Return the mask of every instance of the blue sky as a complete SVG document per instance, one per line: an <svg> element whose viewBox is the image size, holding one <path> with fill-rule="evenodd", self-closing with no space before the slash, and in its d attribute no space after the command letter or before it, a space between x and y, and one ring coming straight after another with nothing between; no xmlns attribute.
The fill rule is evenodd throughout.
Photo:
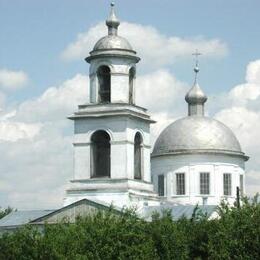
<svg viewBox="0 0 260 260"><path fill-rule="evenodd" d="M106 29L104 23L109 11L109 1L99 0L0 0L0 107L2 111L0 115L0 151L4 156L0 171L0 206L9 205L20 208L56 207L61 205L65 184L72 176L72 149L71 144L72 122L66 120L66 116L72 113L78 103L87 102L88 72L89 65L83 60L96 40L104 34ZM247 182L250 195L260 190L260 164L257 160L260 155L260 101L260 34L258 29L260 22L260 2L256 0L247 1L241 0L199 0L195 1L151 0L116 0L116 12L121 21L125 22L119 28L119 33L129 39L142 59L138 66L139 92L145 96L139 95L139 104L147 107L155 118L162 119L152 131L155 138L163 127L173 120L186 114L185 93L193 82L193 74L194 58L191 54L197 46L204 54L200 58L200 68L199 81L201 86L208 95L207 113L227 124L237 135L246 153L250 155L251 159L247 166L249 172ZM158 96L158 89L170 95ZM156 47L151 39L158 39ZM12 83L5 81L9 78ZM37 178L36 182L30 181Z"/></svg>
<svg viewBox="0 0 260 260"><path fill-rule="evenodd" d="M11 99L15 101L41 93L47 86L60 82L78 72L83 73L87 71L87 65L80 59L72 63L64 63L59 58L60 53L75 37L77 33L86 31L91 25L103 20L107 15L109 1L71 0L47 0L43 1L23 0L0 0L1 43L0 54L0 66L12 69L22 69L30 75L30 86L21 92L13 93ZM208 93L214 93L227 89L243 80L245 74L244 69L248 62L254 59L259 51L260 35L256 28L260 22L259 12L260 1L226 0L213 1L200 0L194 1L168 1L164 0L122 1L117 0L116 3L119 16L122 20L147 25L152 25L165 35L175 35L188 38L194 36L201 35L211 38L219 38L226 42L229 48L229 53L225 58L208 62L202 63L201 84ZM192 75L190 71L191 64L183 62L170 68L180 79L192 82Z"/></svg>

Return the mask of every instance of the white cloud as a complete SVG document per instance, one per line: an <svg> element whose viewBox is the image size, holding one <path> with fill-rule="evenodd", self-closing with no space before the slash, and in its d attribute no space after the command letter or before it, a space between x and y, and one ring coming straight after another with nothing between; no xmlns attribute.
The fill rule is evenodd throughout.
<svg viewBox="0 0 260 260"><path fill-rule="evenodd" d="M64 195L64 186L73 175L72 168L73 163L72 146L72 129L73 123L65 118L75 111L78 104L86 103L88 100L88 90L87 77L79 74L71 79L66 81L59 86L49 88L40 96L32 100L28 100L22 103L14 110L2 114L0 121L0 153L2 154L0 168L1 175L0 204L2 207L9 205L20 208L50 208L62 206L62 199Z"/></svg>
<svg viewBox="0 0 260 260"><path fill-rule="evenodd" d="M187 39L174 36L167 36L162 34L152 26L146 26L132 23L122 22L119 28L119 35L127 38L135 50L138 50L138 54L142 59L142 64L152 67L156 67L171 64L177 60L188 57L193 53L195 49L199 49L207 57L220 57L226 55L228 51L226 44L219 39L207 39L201 36ZM107 35L107 28L103 22L91 27L86 33L80 33L75 41L68 45L61 55L64 60L80 60L88 56L97 40L106 35Z"/></svg>
<svg viewBox="0 0 260 260"><path fill-rule="evenodd" d="M227 98L229 102L226 102L226 106L216 113L215 117L230 127L234 132L238 138L242 146L243 151L250 156L250 160L246 163L247 175L247 190L250 195L253 195L256 191L260 192L260 162L258 159L260 155L260 79L260 60L257 60L249 63L247 67L246 76L246 82L235 87L228 93Z"/></svg>
<svg viewBox="0 0 260 260"><path fill-rule="evenodd" d="M66 81L59 86L55 87L51 87L46 90L40 97L30 100L23 102L18 108L17 113L17 117L21 120L26 122L43 121L53 121L63 119L72 113L77 107L77 105L88 102L88 77L80 74L79 74L71 79Z"/></svg>
<svg viewBox="0 0 260 260"><path fill-rule="evenodd" d="M5 69L0 69L0 86L1 88L9 90L13 90L18 89L23 87L28 83L29 79L26 73L22 71L13 71Z"/></svg>
<svg viewBox="0 0 260 260"><path fill-rule="evenodd" d="M137 105L144 106L146 107L154 113L157 112L166 112L170 114L173 112L178 114L178 105L182 104L184 100L184 96L189 87L188 85L184 83L179 81L167 70L160 70L144 75L138 76L136 84L136 101Z"/></svg>
<svg viewBox="0 0 260 260"><path fill-rule="evenodd" d="M20 139L33 139L39 132L41 128L41 124L26 124L22 122L12 122L0 121L0 140L5 141L15 142Z"/></svg>
<svg viewBox="0 0 260 260"><path fill-rule="evenodd" d="M250 83L260 84L260 60L255 60L257 61L250 62L248 66L247 67L246 80Z"/></svg>
<svg viewBox="0 0 260 260"><path fill-rule="evenodd" d="M182 116L186 114L187 105L184 99L185 94L189 87L187 84L178 80L167 70L159 70L151 73L137 77L136 88L136 104L145 107L152 116L156 123L151 125L151 144L153 145L156 139L156 138L163 129L177 118Z"/></svg>

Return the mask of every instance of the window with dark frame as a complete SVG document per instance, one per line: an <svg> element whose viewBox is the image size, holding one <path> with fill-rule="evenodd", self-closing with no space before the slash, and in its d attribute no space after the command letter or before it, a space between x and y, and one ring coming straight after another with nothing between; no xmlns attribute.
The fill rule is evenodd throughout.
<svg viewBox="0 0 260 260"><path fill-rule="evenodd" d="M176 173L176 195L185 195L185 173Z"/></svg>
<svg viewBox="0 0 260 260"><path fill-rule="evenodd" d="M111 79L110 68L107 66L102 66L98 68L97 73L98 80L99 84L99 102L103 103L107 103L111 102Z"/></svg>
<svg viewBox="0 0 260 260"><path fill-rule="evenodd" d="M244 176L242 175L240 175L240 195L243 196L244 194Z"/></svg>
<svg viewBox="0 0 260 260"><path fill-rule="evenodd" d="M210 173L208 172L201 172L200 175L200 194L205 195L211 194L210 193Z"/></svg>
<svg viewBox="0 0 260 260"><path fill-rule="evenodd" d="M224 173L223 176L223 192L225 196L231 196L231 174L229 173Z"/></svg>
<svg viewBox="0 0 260 260"><path fill-rule="evenodd" d="M134 179L142 179L142 142L143 142L141 134L138 132L137 132L134 139Z"/></svg>
<svg viewBox="0 0 260 260"><path fill-rule="evenodd" d="M129 103L131 104L135 103L133 101L133 94L135 74L135 69L133 66L129 71Z"/></svg>
<svg viewBox="0 0 260 260"><path fill-rule="evenodd" d="M159 196L163 196L165 195L164 188L164 175L158 175L158 194Z"/></svg>

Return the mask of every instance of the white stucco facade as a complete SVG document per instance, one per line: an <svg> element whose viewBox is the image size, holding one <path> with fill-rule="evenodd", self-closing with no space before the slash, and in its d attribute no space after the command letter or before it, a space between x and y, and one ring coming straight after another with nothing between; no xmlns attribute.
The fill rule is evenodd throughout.
<svg viewBox="0 0 260 260"><path fill-rule="evenodd" d="M165 199L176 203L184 204L201 205L205 204L210 205L218 205L223 200L225 200L232 204L233 204L236 198L236 187L241 187L242 184L245 192L245 177L244 160L243 158L217 154L183 154L181 155L171 155L160 157L160 156L152 158L151 166L154 186L156 191L158 192L158 175L164 175L165 181L164 191ZM205 172L209 173L210 178L209 183L209 194L200 194L200 173ZM179 196L176 191L176 174L184 172L185 178L185 194ZM231 195L224 195L224 188L223 175L226 174L231 174ZM240 183L242 175L243 177L243 184Z"/></svg>
<svg viewBox="0 0 260 260"><path fill-rule="evenodd" d="M90 103L99 103L98 96L99 86L97 72L99 67L104 66L108 66L110 70L111 76L111 103L129 103L129 95L130 91L129 78L129 72L132 67L136 71L136 61L130 58L114 57L104 57L106 58L94 59L91 63L89 71L90 79ZM135 97L135 88L133 85L133 104ZM135 80L133 82L135 85Z"/></svg>

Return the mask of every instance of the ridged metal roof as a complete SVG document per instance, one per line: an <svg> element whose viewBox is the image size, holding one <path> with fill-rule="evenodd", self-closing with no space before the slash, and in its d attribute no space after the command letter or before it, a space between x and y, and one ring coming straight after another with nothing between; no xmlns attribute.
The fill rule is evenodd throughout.
<svg viewBox="0 0 260 260"><path fill-rule="evenodd" d="M43 216L52 212L54 211L52 210L25 210L21 211L14 211L9 214L0 220L0 228L3 227L9 227L22 225L26 224L35 219Z"/></svg>

